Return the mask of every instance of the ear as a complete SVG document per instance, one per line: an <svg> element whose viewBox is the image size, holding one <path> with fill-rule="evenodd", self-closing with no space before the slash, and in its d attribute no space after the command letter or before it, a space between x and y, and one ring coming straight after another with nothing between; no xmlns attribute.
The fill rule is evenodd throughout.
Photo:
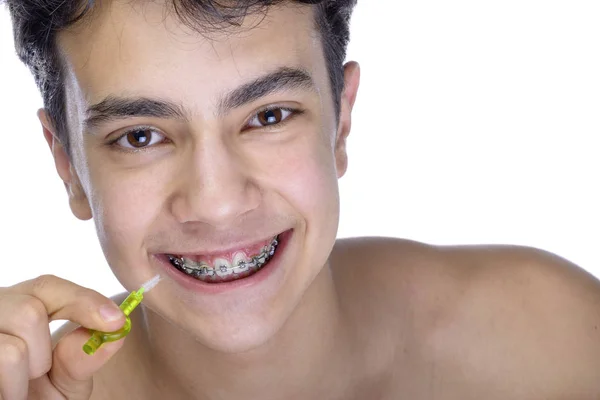
<svg viewBox="0 0 600 400"><path fill-rule="evenodd" d="M58 138L54 127L47 113L44 109L40 109L37 114L42 126L44 136L49 146L53 156L58 174L63 181L69 197L69 205L74 215L81 220L88 220L92 218L92 214L88 199L78 177L76 171L66 150Z"/></svg>
<svg viewBox="0 0 600 400"><path fill-rule="evenodd" d="M351 114L356 98L360 81L360 67L358 63L354 62L348 62L344 67L344 89L341 97L340 110L340 119L336 136L335 151L336 166L338 178L341 178L346 172L348 163L346 145L347 138L351 129Z"/></svg>

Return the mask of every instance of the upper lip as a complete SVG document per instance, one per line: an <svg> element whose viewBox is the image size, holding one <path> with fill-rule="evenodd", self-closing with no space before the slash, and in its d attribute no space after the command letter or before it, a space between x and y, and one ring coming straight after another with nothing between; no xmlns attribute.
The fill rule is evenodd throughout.
<svg viewBox="0 0 600 400"><path fill-rule="evenodd" d="M272 240L275 237L282 233L272 234L272 235L263 237L263 238L258 240L254 239L244 241L240 241L234 244L227 247L219 248L208 248L193 250L170 250L162 252L160 253L170 255L175 255L180 257L195 256L199 255L208 256L214 256L226 253L230 253L242 249L256 245L256 244Z"/></svg>

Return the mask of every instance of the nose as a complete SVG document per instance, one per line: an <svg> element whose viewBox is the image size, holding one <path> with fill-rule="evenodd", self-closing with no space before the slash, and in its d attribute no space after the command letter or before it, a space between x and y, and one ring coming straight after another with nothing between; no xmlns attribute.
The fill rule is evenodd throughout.
<svg viewBox="0 0 600 400"><path fill-rule="evenodd" d="M217 229L230 227L238 218L255 209L259 206L261 199L260 189L252 179L251 172L247 161L239 151L229 146L220 137L194 143L180 162L180 165L175 188L171 201L172 213L179 223L191 223L196 222L210 225Z"/></svg>

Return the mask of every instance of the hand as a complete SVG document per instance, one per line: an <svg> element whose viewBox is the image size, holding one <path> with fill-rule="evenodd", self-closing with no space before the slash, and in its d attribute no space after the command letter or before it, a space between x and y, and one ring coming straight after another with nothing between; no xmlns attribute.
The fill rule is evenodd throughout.
<svg viewBox="0 0 600 400"><path fill-rule="evenodd" d="M92 392L92 376L123 346L123 340L103 345L92 357L84 353L82 347L89 337L88 328L104 331L113 331L121 328L125 321L125 317L116 304L109 299L94 291L56 277L48 275L20 283L14 286L0 289L0 400L84 400L88 400ZM53 320L70 320L82 326L63 337L53 349L49 323Z"/></svg>

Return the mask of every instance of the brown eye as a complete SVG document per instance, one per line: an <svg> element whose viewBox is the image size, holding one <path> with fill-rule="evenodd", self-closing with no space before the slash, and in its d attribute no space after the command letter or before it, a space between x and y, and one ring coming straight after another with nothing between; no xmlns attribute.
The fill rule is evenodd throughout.
<svg viewBox="0 0 600 400"><path fill-rule="evenodd" d="M134 147L138 148L146 146L150 142L151 138L151 134L149 134L147 130L136 130L127 134L127 139L128 143Z"/></svg>
<svg viewBox="0 0 600 400"><path fill-rule="evenodd" d="M252 128L256 128L265 127L276 125L284 121L291 116L294 112L294 110L283 108L272 108L257 113L248 123L248 127Z"/></svg>
<svg viewBox="0 0 600 400"><path fill-rule="evenodd" d="M155 130L148 128L138 128L140 129L135 129L126 133L114 143L122 147L132 149L139 149L151 146L160 142L164 140L164 136Z"/></svg>
<svg viewBox="0 0 600 400"><path fill-rule="evenodd" d="M263 125L272 125L281 122L282 118L282 110L280 109L274 109L272 110L268 110L258 113L257 115L259 122Z"/></svg>

